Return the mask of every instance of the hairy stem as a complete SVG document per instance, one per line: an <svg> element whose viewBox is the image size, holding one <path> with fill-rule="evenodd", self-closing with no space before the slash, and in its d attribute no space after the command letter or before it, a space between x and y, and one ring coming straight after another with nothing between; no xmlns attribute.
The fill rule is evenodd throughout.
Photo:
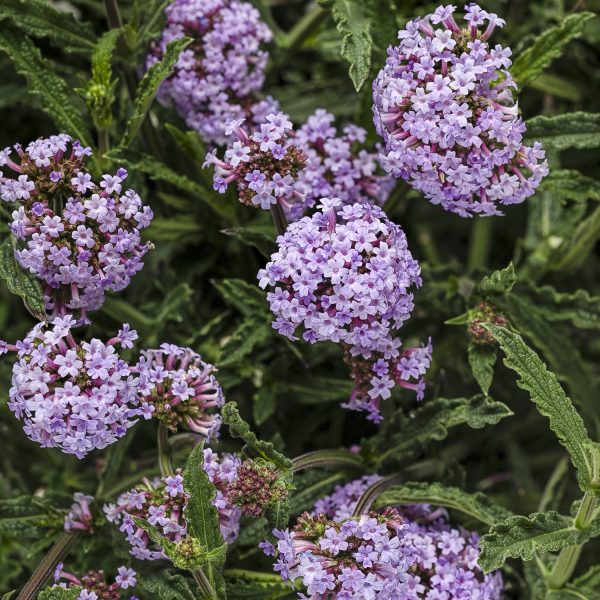
<svg viewBox="0 0 600 600"><path fill-rule="evenodd" d="M476 217L472 229L469 249L468 264L468 270L471 272L478 268L485 267L488 260L491 242L492 222L491 218L487 217Z"/></svg>
<svg viewBox="0 0 600 600"><path fill-rule="evenodd" d="M76 532L65 532L59 538L50 550L38 565L31 577L21 591L16 600L31 600L36 597L39 592L44 586L58 563L66 556L71 549L80 539L82 533Z"/></svg>
<svg viewBox="0 0 600 600"><path fill-rule="evenodd" d="M278 203L271 206L271 210L274 223L276 228L279 235L283 235L287 230L288 222L282 207L279 203Z"/></svg>
<svg viewBox="0 0 600 600"><path fill-rule="evenodd" d="M377 481L367 488L357 502L353 514L356 517L360 516L369 512L370 508L379 495L396 484L401 483L402 477L398 474L394 474Z"/></svg>
<svg viewBox="0 0 600 600"><path fill-rule="evenodd" d="M548 586L552 589L559 589L571 578L576 566L584 544L580 544L575 546L570 546L562 549L554 566L547 580ZM586 492L574 520L574 526L578 529L583 531L590 526L598 502L598 498Z"/></svg>
<svg viewBox="0 0 600 600"><path fill-rule="evenodd" d="M210 583L204 574L200 569L196 569L192 571L194 579L198 585L202 594L201 597L202 600L217 600L217 596Z"/></svg>
<svg viewBox="0 0 600 600"><path fill-rule="evenodd" d="M346 450L323 450L311 452L305 454L297 457L292 460L292 472L297 472L305 469L312 468L333 466L338 467L349 467L364 470L364 463L360 457L347 451Z"/></svg>
<svg viewBox="0 0 600 600"><path fill-rule="evenodd" d="M159 424L157 437L158 455L158 460L161 474L163 477L175 474L171 461L171 448L168 439L168 429L161 421Z"/></svg>

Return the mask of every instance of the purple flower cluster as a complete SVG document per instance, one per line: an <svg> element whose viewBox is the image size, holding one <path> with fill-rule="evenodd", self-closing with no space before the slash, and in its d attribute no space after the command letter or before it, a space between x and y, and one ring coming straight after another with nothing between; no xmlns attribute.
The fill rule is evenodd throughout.
<svg viewBox="0 0 600 600"><path fill-rule="evenodd" d="M511 50L498 45L491 49L487 41L496 26L504 26L503 20L472 3L465 6L465 26L461 29L453 18L454 6L440 6L430 15L408 22L405 29L399 32L400 46L389 47L387 62L373 83L373 110L376 129L386 143L386 152L382 156L382 164L389 173L406 180L432 202L465 218L476 214L488 216L502 214L497 206L519 203L531 196L548 170L545 154L539 142L528 148L522 142L525 126L518 114L518 107L511 88L517 88L508 70Z"/></svg>
<svg viewBox="0 0 600 600"><path fill-rule="evenodd" d="M412 562L412 553L403 547L401 540L405 526L398 512L393 509L389 509L380 514L374 512L360 517L350 517L339 521L329 519L325 514L313 515L305 513L298 518L297 523L292 530L273 531L277 539L277 560L274 567L284 581L300 580L308 595L300 593L298 597L308 600L325 600L329 598L340 600L360 600L403 598L397 593L408 580L407 570ZM267 544L260 545L269 553L274 553L275 549Z"/></svg>
<svg viewBox="0 0 600 600"><path fill-rule="evenodd" d="M350 408L368 411L373 419L377 420L379 398L388 398L395 379L390 372L392 360L404 372L405 361L400 360L401 341L391 335L408 319L413 308L413 296L409 288L421 285L420 268L408 249L406 237L401 228L389 220L380 208L371 204L342 205L342 200L323 198L316 213L291 224L285 234L277 238L279 250L271 256L271 261L258 274L260 288L274 287L266 296L276 318L272 327L291 340L297 340L296 334L300 328L304 339L309 342L330 341L343 343L351 360L362 361L377 360L366 383L369 388L366 396L349 404Z"/></svg>
<svg viewBox="0 0 600 600"><path fill-rule="evenodd" d="M305 165L305 156L296 145L292 133L293 125L286 114L279 112L268 114L260 125L260 129L249 134L242 127L243 119L229 122L226 132L235 134L238 139L229 146L225 153L224 160L218 158L215 150L207 155L204 167L214 165L215 169L213 180L214 189L224 194L231 182L236 184L240 201L249 206L253 206L268 210L273 205L278 203L289 209L291 204L298 195L294 188L299 172Z"/></svg>
<svg viewBox="0 0 600 600"><path fill-rule="evenodd" d="M66 588L82 588L82 589L76 600L120 600L122 597L122 590L135 587L137 583L137 573L133 569L122 566L118 568L115 580L112 584L107 583L105 574L103 570L98 571L90 570L85 575L78 577L71 573L64 571L64 564L59 562L55 569L54 574L55 587ZM128 600L139 600L134 596L130 596Z"/></svg>
<svg viewBox="0 0 600 600"><path fill-rule="evenodd" d="M395 598L409 599L464 600L498 600L503 597L503 585L500 571L485 576L476 563L479 555L477 534L465 530L452 528L448 523L445 511L440 509L434 510L427 505L412 505L398 508L405 526L398 538L400 550L412 557L407 576ZM342 486L336 486L334 493L317 501L314 508L314 515L323 515L337 522L350 518L358 500L368 487L381 477L372 474Z"/></svg>
<svg viewBox="0 0 600 600"><path fill-rule="evenodd" d="M120 531L124 532L131 547L130 554L141 560L157 560L166 558L163 552L153 545L147 533L136 525L132 516L144 519L157 528L159 532L172 542L178 542L186 539L187 529L184 512L189 496L183 487L183 476L178 472L173 475L151 481L144 479L143 484L121 495L115 504L108 504L103 507L108 520L119 525ZM236 477L236 471L241 461L234 455L224 454L220 458L209 449L204 449L204 469L217 489L217 495L213 502L219 512L221 533L227 543L232 543L238 536L241 510L228 502L224 493L227 487Z"/></svg>
<svg viewBox="0 0 600 600"><path fill-rule="evenodd" d="M221 423L220 415L208 413L211 409L221 407L224 402L222 389L213 374L216 370L214 366L203 361L200 355L189 348L164 343L157 349L142 351L142 357L136 367L139 374L139 391L141 398L141 411L146 417L155 416L175 432L181 424L209 439L217 436Z"/></svg>
<svg viewBox="0 0 600 600"><path fill-rule="evenodd" d="M66 516L64 525L65 531L71 531L75 530L82 531L92 531L93 517L90 504L94 501L94 497L80 493L74 493L74 501L69 512Z"/></svg>
<svg viewBox="0 0 600 600"><path fill-rule="evenodd" d="M13 160L11 147L0 152L0 166L7 165L16 175L16 179L0 175L0 199L9 202L17 202L21 205L12 214L11 232L26 246L15 253L19 263L43 282L48 306L57 317L79 309L84 320L86 311L97 309L103 304L105 290L120 291L128 285L132 276L142 268L142 258L152 245L141 242L140 231L149 225L153 215L151 209L143 204L138 194L130 189L122 191L127 171L120 168L115 175L105 174L97 185L85 167L85 159L92 151L64 134L31 142L24 151L19 144L13 147L19 159Z"/></svg>
<svg viewBox="0 0 600 600"><path fill-rule="evenodd" d="M130 348L138 335L125 324L116 336L105 343L95 338L88 342L77 342L72 333L75 322L71 315L55 318L50 325L39 322L16 347L19 359L13 367L8 406L18 419L24 419L24 430L29 438L44 447L55 447L81 458L94 449L101 449L121 438L136 421L138 413L137 381L130 366L115 352L115 344Z"/></svg>
<svg viewBox="0 0 600 600"><path fill-rule="evenodd" d="M268 54L260 46L272 39L271 31L261 19L258 10L249 3L236 0L175 0L166 9L167 24L159 42L153 43L147 61L148 68L161 58L169 42L187 36L194 40L181 54L173 74L161 86L159 96L162 101L172 100L178 111L185 119L188 126L198 131L207 143L225 144L230 134L225 132L227 121L243 118L259 124L266 114L277 109L277 103L270 98L258 101L254 96L262 87Z"/></svg>
<svg viewBox="0 0 600 600"><path fill-rule="evenodd" d="M381 205L386 201L395 183L393 178L378 174L380 166L377 153L371 152L361 147L366 140L366 130L353 124L346 125L340 135L333 124L336 117L322 109L318 109L298 130L294 142L303 152L307 158L305 167L300 171L295 187L303 201L294 203L289 212L291 220L297 220L323 197L340 197L346 205L358 202L374 202Z"/></svg>

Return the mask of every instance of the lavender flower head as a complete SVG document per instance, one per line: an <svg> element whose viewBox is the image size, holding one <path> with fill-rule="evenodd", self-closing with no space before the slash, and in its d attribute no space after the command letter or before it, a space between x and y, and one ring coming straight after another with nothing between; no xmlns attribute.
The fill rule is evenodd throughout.
<svg viewBox="0 0 600 600"><path fill-rule="evenodd" d="M105 574L103 570L98 571L90 570L84 576L79 577L69 572L65 571L63 563L58 563L54 573L55 587L59 587L67 589L72 588L83 588L76 600L120 600L128 595L122 596L122 590L135 587L137 583L137 575L136 571L125 566L118 567L116 579L112 584L107 583ZM128 600L137 600L134 596L130 596Z"/></svg>
<svg viewBox="0 0 600 600"><path fill-rule="evenodd" d="M264 81L264 71L269 54L261 46L272 40L272 33L260 17L258 10L249 3L236 0L175 0L165 10L167 21L166 27L159 42L152 44L146 65L147 69L160 60L169 42L187 36L194 41L182 52L172 75L162 85L159 91L159 98L164 102L171 99L189 127L198 131L207 143L225 144L230 136L225 132L227 121L244 118L256 124L269 112L277 110L278 105L272 98L257 101L254 94L262 88Z"/></svg>
<svg viewBox="0 0 600 600"><path fill-rule="evenodd" d="M221 387L213 374L217 370L214 366L203 361L200 355L189 348L183 348L170 344L162 344L159 349L142 351L142 357L136 367L140 376L139 388L141 397L141 410L146 417L155 416L175 432L181 424L209 439L218 436L221 420L219 414L209 414L209 410L221 407L225 401Z"/></svg>
<svg viewBox="0 0 600 600"><path fill-rule="evenodd" d="M408 569L407 578L398 591L399 595L391 597L411 599L424 599L465 600L469 599L498 600L503 597L503 583L500 571L485 576L476 562L479 556L478 535L460 528L453 528L448 524L446 511L439 509L433 509L426 505L411 505L397 508L405 526L398 538L400 551L412 556L412 563ZM313 514L340 521L350 518L358 500L369 486L381 478L377 475L370 475L335 488L334 493L315 502Z"/></svg>
<svg viewBox="0 0 600 600"><path fill-rule="evenodd" d="M440 6L433 13L410 22L399 33L400 45L388 48L388 59L373 84L373 110L376 129L385 141L386 151L381 158L386 171L409 182L432 202L463 217L501 215L498 205L518 204L531 196L548 170L543 149L537 141L530 148L522 143L525 126L518 114L518 106L511 88L517 88L508 70L511 50L496 44L492 49L488 40L496 26L504 26L504 20L472 3L465 6L465 26L461 29L453 18L454 5Z"/></svg>
<svg viewBox="0 0 600 600"><path fill-rule="evenodd" d="M408 581L407 571L413 559L411 551L403 547L401 541L405 527L402 519L395 509L388 509L382 513L372 513L358 517L351 517L341 520L332 520L323 514L313 515L305 513L298 518L297 523L292 530L273 531L277 539L277 559L273 569L281 575L284 581L300 582L307 593L299 593L298 597L307 600L326 600L330 598L342 600L398 599L408 597L397 594ZM262 547L269 553L275 550L264 543Z"/></svg>
<svg viewBox="0 0 600 600"><path fill-rule="evenodd" d="M131 368L116 352L115 346L130 347L137 334L125 324L118 335L105 343L95 338L88 342L76 342L72 332L75 321L70 315L55 318L50 325L39 322L16 347L20 359L14 364L8 406L18 419L24 421L24 431L30 439L44 447L54 447L81 458L94 449L102 449L124 436L129 428L135 424L138 413L137 380Z"/></svg>
<svg viewBox="0 0 600 600"><path fill-rule="evenodd" d="M399 226L390 221L379 207L369 204L342 205L342 200L323 198L316 213L291 224L285 234L277 238L279 250L271 256L271 261L258 274L260 288L274 288L266 295L275 318L272 327L291 340L296 340L298 332L307 342L328 341L343 343L350 361L370 361L381 358L385 363L372 372L367 382L375 392L366 386L366 398L351 400L350 408L369 411L373 419L377 418L379 397L388 398L395 379L389 375L389 362L400 356L400 340L391 336L409 317L413 308L413 295L409 288L421 285L420 268L409 251L405 234Z"/></svg>
<svg viewBox="0 0 600 600"><path fill-rule="evenodd" d="M295 144L292 134L293 125L286 114L278 112L268 114L258 130L250 134L242 128L243 120L233 121L228 124L227 132L234 133L238 139L229 146L225 153L224 160L218 158L215 150L206 156L204 167L214 165L213 188L221 193L225 193L229 185L235 182L241 202L249 206L259 207L265 210L278 203L288 210L298 197L298 193L294 188L299 172L305 165L305 156Z"/></svg>
<svg viewBox="0 0 600 600"><path fill-rule="evenodd" d="M393 177L379 175L380 168L378 154L361 148L366 138L366 130L353 124L346 125L340 135L333 124L336 117L322 109L318 109L298 130L294 142L307 157L306 167L300 171L295 187L304 201L294 203L289 212L290 220L297 220L323 197L340 197L346 205L358 202L372 202L383 206L395 184Z"/></svg>
<svg viewBox="0 0 600 600"><path fill-rule="evenodd" d="M136 525L132 516L144 519L157 528L159 532L173 542L182 542L187 537L187 525L184 514L189 496L183 486L183 477L179 471L173 475L151 481L144 479L141 485L121 495L115 504L108 504L103 507L108 520L119 525L119 529L124 533L131 547L130 551L131 555L141 560L158 560L166 558L162 550L152 543L147 533ZM241 514L240 509L231 505L224 494L228 485L235 479L237 468L241 462L235 455L223 454L220 458L209 449L204 449L204 469L217 489L217 495L212 502L219 512L221 533L227 543L232 543L238 537Z"/></svg>
<svg viewBox="0 0 600 600"><path fill-rule="evenodd" d="M85 158L91 155L91 149L82 147L78 140L73 140L67 135L61 134L31 142L24 151L19 144L14 146L16 158L9 147L0 152L0 167L5 165L15 173L15 178L0 175L0 198L7 202L17 202L21 205L12 213L11 231L23 247L15 252L18 262L42 281L48 307L56 317L79 310L84 320L86 311L98 309L103 303L106 290L119 291L127 287L132 276L143 268L142 258L152 245L141 241L140 232L149 225L153 215L151 209L143 204L137 193L131 189L121 192L128 172L120 168L115 175L105 174L97 185L85 167Z"/></svg>

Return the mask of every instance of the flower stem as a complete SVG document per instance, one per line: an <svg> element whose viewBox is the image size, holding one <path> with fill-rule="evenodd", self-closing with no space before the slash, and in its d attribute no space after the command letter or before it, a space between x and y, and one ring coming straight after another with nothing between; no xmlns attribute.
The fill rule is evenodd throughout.
<svg viewBox="0 0 600 600"><path fill-rule="evenodd" d="M217 596L210 583L204 574L200 569L192 570L192 574L201 591L201 600L217 600Z"/></svg>
<svg viewBox="0 0 600 600"><path fill-rule="evenodd" d="M171 461L171 450L168 439L168 429L161 421L159 424L157 437L158 455L158 460L161 474L163 477L175 474Z"/></svg>
<svg viewBox="0 0 600 600"><path fill-rule="evenodd" d="M304 15L286 35L283 42L284 47L289 51L299 48L303 43L312 33L328 17L329 12L323 9L320 6L316 5Z"/></svg>
<svg viewBox="0 0 600 600"><path fill-rule="evenodd" d="M104 156L110 149L110 141L108 129L98 129L98 139L99 151L100 155Z"/></svg>
<svg viewBox="0 0 600 600"><path fill-rule="evenodd" d="M492 221L490 217L476 217L472 230L469 249L468 264L468 271L471 272L478 268L485 267L488 259L491 241Z"/></svg>
<svg viewBox="0 0 600 600"><path fill-rule="evenodd" d="M552 589L559 589L571 578L576 566L584 544L566 547L562 549L554 566L547 580L548 586ZM591 524L598 501L597 497L586 492L581 503L574 520L574 525L577 529L582 531L588 528Z"/></svg>
<svg viewBox="0 0 600 600"><path fill-rule="evenodd" d="M279 203L278 203L271 206L272 217L278 233L279 235L283 235L287 231L288 222L282 207Z"/></svg>
<svg viewBox="0 0 600 600"><path fill-rule="evenodd" d="M340 467L346 466L351 468L364 470L364 464L361 458L357 455L347 451L346 450L321 450L307 453L297 457L292 460L292 472L297 472L305 469L312 468L333 466Z"/></svg>
<svg viewBox="0 0 600 600"><path fill-rule="evenodd" d="M39 592L44 586L58 563L62 560L81 537L80 532L65 532L58 539L50 550L39 564L30 578L19 594L16 600L31 600L36 597Z"/></svg>
<svg viewBox="0 0 600 600"><path fill-rule="evenodd" d="M353 516L360 516L367 513L374 502L380 494L396 484L401 483L402 479L399 474L394 474L377 481L367 488L358 500L353 513Z"/></svg>

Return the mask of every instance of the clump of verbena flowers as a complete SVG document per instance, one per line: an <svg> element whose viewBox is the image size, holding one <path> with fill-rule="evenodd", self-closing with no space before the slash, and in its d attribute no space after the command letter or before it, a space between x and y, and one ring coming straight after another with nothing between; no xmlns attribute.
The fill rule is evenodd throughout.
<svg viewBox="0 0 600 600"><path fill-rule="evenodd" d="M117 574L113 583L108 583L104 571L89 570L83 575L79 577L69 572L64 570L64 565L61 561L56 567L54 573L55 588L62 588L66 589L75 588L81 588L81 591L77 597L77 600L120 600L129 594L123 595L125 590L135 587L137 583L137 575L136 571L123 565L117 569ZM129 600L139 600L134 596L129 596Z"/></svg>
<svg viewBox="0 0 600 600"><path fill-rule="evenodd" d="M100 183L94 182L86 167L86 157L90 157L93 151L65 133L32 141L23 149L19 144L0 152L0 165L10 168L11 176L0 170L0 200L20 205L13 212L10 228L18 243L15 255L20 265L42 281L47 309L55 316L80 313L80 320L85 321L87 312L102 307L106 291L120 291L129 285L132 276L142 269L144 255L153 245L141 241L141 231L149 225L153 216L151 209L143 204L138 194L132 189L122 190L128 172L120 167L115 174L103 174Z"/></svg>
<svg viewBox="0 0 600 600"><path fill-rule="evenodd" d="M516 86L509 71L511 50L498 44L492 48L487 42L495 28L504 25L504 20L473 3L465 5L464 26L460 27L454 19L455 6L440 6L433 13L411 21L398 34L400 45L388 48L388 59L373 84L373 108L375 127L385 142L386 150L382 155L382 164L388 172L407 181L434 203L463 217L501 215L500 206L519 203L532 195L548 171L545 154L539 142L529 146L523 144L525 125L519 116L515 92Z"/></svg>
<svg viewBox="0 0 600 600"><path fill-rule="evenodd" d="M263 46L272 39L272 33L266 24L261 20L259 11L250 3L236 0L175 0L165 8L166 25L160 39L152 43L146 63L147 69L161 59L169 42L186 36L192 38L191 44L182 52L171 76L164 81L159 90L159 97L163 102L172 101L189 127L198 131L207 143L224 144L231 134L225 131L229 120L243 118L256 125L262 121L265 115L278 109L278 105L272 98L260 99L257 94L263 86L268 55Z"/></svg>
<svg viewBox="0 0 600 600"><path fill-rule="evenodd" d="M164 343L159 348L142 351L142 356L135 367L139 377L140 410L147 418L156 417L171 430L175 431L182 426L209 439L218 436L221 420L218 412L210 412L222 406L224 402L223 390L214 376L216 368L212 365L203 361L200 355L191 349Z"/></svg>
<svg viewBox="0 0 600 600"><path fill-rule="evenodd" d="M119 525L119 530L125 534L130 546L131 555L141 560L157 560L166 558L164 552L153 543L145 530L137 525L132 517L144 519L170 541L186 549L187 531L187 523L184 515L189 496L184 487L184 478L179 470L173 474L152 480L144 479L140 485L120 496L115 504L104 505L104 511L108 520ZM219 513L221 534L227 543L232 543L238 536L241 510L230 503L226 495L228 487L235 478L240 461L235 455L224 454L220 457L208 448L203 450L204 456L203 468L216 489L216 496L213 502Z"/></svg>
<svg viewBox="0 0 600 600"><path fill-rule="evenodd" d="M260 288L272 288L266 295L275 318L272 326L281 334L294 341L300 333L306 342L330 341L342 344L355 381L355 387L347 407L367 411L371 420L379 421L379 401L390 397L394 385L415 389L422 398L424 384L422 377L431 359L431 347L399 351L402 343L394 334L410 316L414 306L412 288L421 286L420 267L409 251L405 234L400 227L389 220L381 208L367 203L344 205L340 199L322 198L313 217L305 217L290 225L286 232L277 238L278 250L258 275Z"/></svg>

